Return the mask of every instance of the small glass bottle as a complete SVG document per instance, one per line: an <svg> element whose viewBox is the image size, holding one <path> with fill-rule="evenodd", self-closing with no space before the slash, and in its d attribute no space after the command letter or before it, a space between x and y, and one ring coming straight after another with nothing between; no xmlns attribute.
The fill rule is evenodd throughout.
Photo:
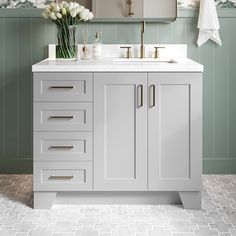
<svg viewBox="0 0 236 236"><path fill-rule="evenodd" d="M90 58L89 50L88 49L86 45L85 44L82 48L81 53L81 60L89 60Z"/></svg>

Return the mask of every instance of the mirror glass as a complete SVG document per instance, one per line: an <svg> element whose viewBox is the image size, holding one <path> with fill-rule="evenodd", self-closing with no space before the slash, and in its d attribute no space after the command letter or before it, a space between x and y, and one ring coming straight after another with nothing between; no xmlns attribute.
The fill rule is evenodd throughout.
<svg viewBox="0 0 236 236"><path fill-rule="evenodd" d="M136 21L141 19L145 19L147 21L170 22L175 20L177 16L177 0L92 0L92 10L95 16L95 21L121 21L125 22ZM82 5L82 0L81 3ZM87 3L88 5L88 0Z"/></svg>

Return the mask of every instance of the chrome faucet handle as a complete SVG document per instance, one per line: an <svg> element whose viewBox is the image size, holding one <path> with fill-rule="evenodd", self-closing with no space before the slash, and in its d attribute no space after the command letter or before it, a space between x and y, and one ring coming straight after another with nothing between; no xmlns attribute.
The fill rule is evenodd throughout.
<svg viewBox="0 0 236 236"><path fill-rule="evenodd" d="M158 46L153 47L155 48L154 58L158 59L160 57L159 54L159 50L160 48L164 48L166 47Z"/></svg>
<svg viewBox="0 0 236 236"><path fill-rule="evenodd" d="M131 46L123 46L119 48L123 49L127 49L127 51L126 58L129 59L132 57L131 52Z"/></svg>

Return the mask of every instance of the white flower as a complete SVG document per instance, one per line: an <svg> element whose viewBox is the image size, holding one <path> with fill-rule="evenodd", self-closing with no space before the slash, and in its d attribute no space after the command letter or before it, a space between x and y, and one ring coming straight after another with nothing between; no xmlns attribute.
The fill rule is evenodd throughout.
<svg viewBox="0 0 236 236"><path fill-rule="evenodd" d="M42 13L42 16L46 19L48 19L50 14L50 10L47 8L45 8Z"/></svg>
<svg viewBox="0 0 236 236"><path fill-rule="evenodd" d="M53 2L50 4L49 5L52 10L57 4L55 2Z"/></svg>
<svg viewBox="0 0 236 236"><path fill-rule="evenodd" d="M61 8L61 13L62 15L66 15L67 13L66 8L62 7L64 8Z"/></svg>
<svg viewBox="0 0 236 236"><path fill-rule="evenodd" d="M92 12L89 12L88 16L88 20L92 20L94 16Z"/></svg>
<svg viewBox="0 0 236 236"><path fill-rule="evenodd" d="M55 5L53 8L53 9L55 12L59 12L60 10L60 9L59 5Z"/></svg>
<svg viewBox="0 0 236 236"><path fill-rule="evenodd" d="M62 15L58 12L57 11L56 16L59 20L60 19L62 18Z"/></svg>
<svg viewBox="0 0 236 236"><path fill-rule="evenodd" d="M84 6L78 5L80 6L76 8L76 12L77 14L82 11L85 7Z"/></svg>
<svg viewBox="0 0 236 236"><path fill-rule="evenodd" d="M50 15L49 15L52 20L57 20L57 18L54 12L51 12Z"/></svg>
<svg viewBox="0 0 236 236"><path fill-rule="evenodd" d="M94 17L93 13L88 10L90 9L88 9L76 2L67 2L63 1L58 4L58 3L53 2L45 7L42 13L43 17L47 19L50 18L51 20L55 20L60 19L63 21L66 19L62 16L66 16L67 15L68 20L75 23L76 24L80 21L78 20L86 21L90 20ZM27 1L25 0L18 0L21 1ZM72 20L71 18L77 18ZM34 1L32 0L27 0L30 1ZM33 0L36 1L38 0ZM10 0L12 1L14 0ZM42 1L44 0L40 0Z"/></svg>
<svg viewBox="0 0 236 236"><path fill-rule="evenodd" d="M87 21L89 17L89 10L85 8L84 9L80 11L79 16L82 20Z"/></svg>
<svg viewBox="0 0 236 236"><path fill-rule="evenodd" d="M75 9L75 3L74 2L70 2L68 6L68 8L69 12L70 12Z"/></svg>
<svg viewBox="0 0 236 236"><path fill-rule="evenodd" d="M68 2L62 1L60 4L61 9L62 8L64 8L68 7Z"/></svg>
<svg viewBox="0 0 236 236"><path fill-rule="evenodd" d="M47 12L43 11L42 14L42 16L46 19L50 18L49 17L49 14Z"/></svg>
<svg viewBox="0 0 236 236"><path fill-rule="evenodd" d="M70 12L70 14L72 18L76 17L76 9L71 9Z"/></svg>

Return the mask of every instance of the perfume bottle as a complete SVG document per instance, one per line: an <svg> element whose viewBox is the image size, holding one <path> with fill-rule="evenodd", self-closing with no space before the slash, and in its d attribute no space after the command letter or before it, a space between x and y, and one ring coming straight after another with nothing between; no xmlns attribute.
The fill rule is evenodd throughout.
<svg viewBox="0 0 236 236"><path fill-rule="evenodd" d="M82 48L81 53L81 60L89 60L90 58L89 50L88 49L86 45L85 44Z"/></svg>

